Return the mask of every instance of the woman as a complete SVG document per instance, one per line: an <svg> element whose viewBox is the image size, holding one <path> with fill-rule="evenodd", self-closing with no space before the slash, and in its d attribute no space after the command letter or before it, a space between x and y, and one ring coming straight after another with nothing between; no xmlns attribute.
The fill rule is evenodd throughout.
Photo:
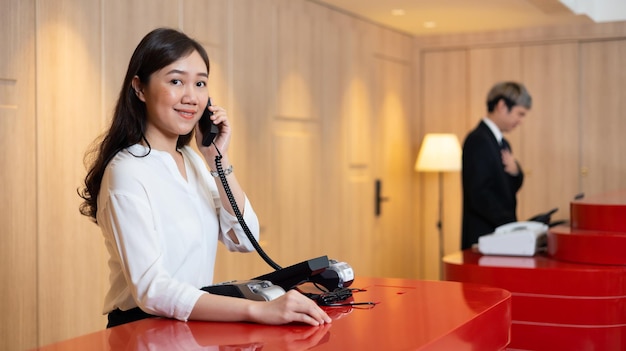
<svg viewBox="0 0 626 351"><path fill-rule="evenodd" d="M212 283L217 244L219 240L231 251L247 252L254 249L236 218L222 185L211 176L216 171L216 157L219 153L236 203L255 238L259 236L258 219L234 174L227 153L232 131L226 111L219 106L209 106L212 121L218 126L219 132L211 146L202 146L202 131L196 125L207 105L209 95L208 86L209 58L201 45L184 34L173 29L161 28L148 33L141 41L132 55L110 127L93 153L94 158L85 180L85 187L80 194L84 201L80 209L101 227L109 254L110 280L111 285L105 300L104 311L109 317L108 327L152 316L162 316L181 320L246 321L270 324L297 322L318 325L331 322L327 314L311 300L294 290L268 302L263 302L210 294L198 289ZM189 146L195 128L195 140L202 157Z"/></svg>

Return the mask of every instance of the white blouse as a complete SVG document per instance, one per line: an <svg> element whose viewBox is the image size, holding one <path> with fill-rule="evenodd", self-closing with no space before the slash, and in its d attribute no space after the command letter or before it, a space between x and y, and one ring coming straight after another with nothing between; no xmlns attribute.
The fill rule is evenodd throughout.
<svg viewBox="0 0 626 351"><path fill-rule="evenodd" d="M205 293L198 288L212 284L218 239L231 251L249 252L255 250L235 217L222 208L216 183L209 173L204 161L189 145L180 150L185 162L187 181L182 177L172 157L166 152L152 149L147 156L143 157L149 151L146 147L137 144L119 152L109 163L104 174L98 199L97 219L104 236L106 246L110 256L108 263L110 288L105 298L103 314L118 308L124 311L138 306L147 313L186 321L199 297ZM246 223L257 240L259 236L258 219L246 196L245 206L242 212ZM240 244L235 244L226 233L233 229Z"/></svg>

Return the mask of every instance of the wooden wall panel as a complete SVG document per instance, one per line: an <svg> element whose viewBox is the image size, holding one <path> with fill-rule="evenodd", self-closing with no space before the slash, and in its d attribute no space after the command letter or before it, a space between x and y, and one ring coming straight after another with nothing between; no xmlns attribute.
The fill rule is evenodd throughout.
<svg viewBox="0 0 626 351"><path fill-rule="evenodd" d="M279 46L275 56L277 73L276 86L277 95L276 116L308 120L317 119L314 110L316 103L314 90L318 88L315 79L316 75L314 69L318 67L314 63L317 44L315 40L317 28L313 13L307 11L310 7L309 3L298 1L283 1L279 7L277 19L278 23L277 32Z"/></svg>
<svg viewBox="0 0 626 351"><path fill-rule="evenodd" d="M127 68L134 49L143 37L150 31L158 27L164 27L179 28L180 12L179 1L159 0L139 0L135 1L115 0L96 1L102 5L92 5L91 12L100 13L99 19L102 23L101 40L105 57L103 63L103 101L104 105L103 114L103 128L108 124L114 109Z"/></svg>
<svg viewBox="0 0 626 351"><path fill-rule="evenodd" d="M321 254L347 261L364 257L361 243L371 241L374 226L366 225L373 222L373 181L371 167L373 151L379 144L380 131L373 127L376 103L376 87L379 82L371 76L374 57L381 55L372 37L383 38L403 44L391 61L409 53L410 38L400 35L396 39L392 34L369 24L365 25L345 15L306 3L276 1L274 12L265 12L268 18L276 17L276 22L247 18L259 25L254 37L266 39L265 47L256 46L251 41L253 53L272 51L273 60L246 62L257 70L275 69L276 75L258 81L258 85L275 85L274 95L261 88L257 95L274 97L275 105L265 102L260 102L274 111L270 116L273 151L260 143L262 149L251 150L261 160L268 157L258 152L263 149L271 154L270 165L259 163L261 169L267 169L260 177L266 177L271 185L271 201L256 207L260 212L270 213L269 228L265 225L262 242L268 253L280 263L292 263ZM376 256L380 248L368 246L367 255L359 269L365 274L373 274L379 267L371 257ZM402 102L403 112L401 116L408 125L409 98L404 97ZM302 241L309 240L306 233L310 233L316 238L307 245L300 245L287 236L294 235ZM235 44L234 60L243 60L244 49ZM312 177L301 176L299 168L319 165L311 169ZM344 218L360 218L356 231ZM293 198L293 192L306 199L307 207ZM296 204L283 212L280 202ZM411 150L405 138L400 140L407 146L401 150ZM239 22L240 11L236 9L235 22ZM261 134L252 136L258 140L267 138ZM246 87L247 94L254 95L255 91ZM267 190L268 186L255 180L258 185ZM393 274L403 274L401 267ZM403 56L406 63L410 62L409 56ZM397 128L405 132L411 128ZM411 165L407 174L412 176ZM262 131L268 127L260 124ZM354 187L360 191L346 190ZM364 232L357 228L368 228Z"/></svg>
<svg viewBox="0 0 626 351"><path fill-rule="evenodd" d="M370 168L373 161L371 156L376 144L375 138L378 134L374 127L375 115L374 110L378 96L374 95L375 80L371 73L377 49L380 45L370 39L378 36L378 27L351 19L351 26L345 29L346 33L341 45L346 52L343 61L343 69L349 86L347 90L342 90L342 105L344 109L340 116L347 118L346 143L349 168L360 174L363 167Z"/></svg>
<svg viewBox="0 0 626 351"><path fill-rule="evenodd" d="M522 80L533 98L533 105L530 112L518 128L522 146L517 153L525 174L524 185L518 193L518 215L521 221L556 207L560 209L551 219L569 219L569 204L580 190L579 177L579 159L580 149L578 144L579 126L579 66L578 43L563 43L530 45L522 47L523 76Z"/></svg>
<svg viewBox="0 0 626 351"><path fill-rule="evenodd" d="M374 46L375 54L380 57L384 57L390 60L405 62L412 54L413 43L412 38L408 35L401 34L385 27L375 27L375 30L371 34L370 40L375 37Z"/></svg>
<svg viewBox="0 0 626 351"><path fill-rule="evenodd" d="M183 21L181 22L179 27L188 35L206 45L204 46L226 48L228 44L229 32L227 29L232 28L232 5L228 2L217 0L182 0L181 7Z"/></svg>
<svg viewBox="0 0 626 351"><path fill-rule="evenodd" d="M580 83L581 99L581 131L580 142L581 146L582 190L586 195L593 195L611 191L626 189L626 155L625 151L626 147L624 112L626 108L626 72L623 59L626 54L626 40L582 43L581 48L581 79Z"/></svg>
<svg viewBox="0 0 626 351"><path fill-rule="evenodd" d="M320 96L317 102L321 122L319 127L320 137L320 169L315 170L323 205L317 208L318 217L315 235L321 243L320 237L327 237L329 233L336 233L333 245L323 244L323 252L331 258L343 260L348 260L354 256L354 248L348 243L350 236L344 218L351 202L344 195L342 190L349 186L349 182L346 178L348 171L348 142L346 136L350 131L349 124L353 115L351 107L354 90L351 85L354 74L349 62L359 64L354 54L358 45L358 37L354 36L354 23L346 16L323 8L318 18L323 44L320 49L319 68L318 74L321 80Z"/></svg>
<svg viewBox="0 0 626 351"><path fill-rule="evenodd" d="M324 254L323 248L326 241L323 224L316 221L319 209L315 201L319 183L316 176L320 166L318 160L319 130L318 125L291 120L277 120L273 122L275 127L273 144L272 181L272 186L275 190L272 200L272 206L276 209L274 218L275 240L271 244L273 259L283 266L287 266L311 258L320 256Z"/></svg>
<svg viewBox="0 0 626 351"><path fill-rule="evenodd" d="M0 281L4 282L0 293L0 350L22 350L37 347L37 252L36 248L37 220L36 202L37 196L36 152L35 93L35 1L10 0L3 2L0 14L0 43L3 47L0 51L0 241Z"/></svg>
<svg viewBox="0 0 626 351"><path fill-rule="evenodd" d="M455 50L424 52L421 57L421 90L423 103L420 107L420 147L424 136L428 133L453 133L457 135L461 144L468 129L467 122L467 98L468 54L466 50ZM440 246L437 225L439 213L439 178L437 173L419 173L419 185L421 189L420 213L422 214L420 229L422 244L421 254L423 259L422 277L429 279L438 279L440 275L439 252ZM443 174L443 205L442 228L444 235L443 249L445 254L457 251L460 245L462 199L460 172Z"/></svg>
<svg viewBox="0 0 626 351"><path fill-rule="evenodd" d="M232 3L216 0L183 0L181 5L182 19L179 28L188 35L201 43L207 51L210 61L209 84L209 90L213 103L223 107L228 111L231 122L236 123L236 119L230 113L232 94L230 86L232 71L230 53L229 37L232 26Z"/></svg>
<svg viewBox="0 0 626 351"><path fill-rule="evenodd" d="M261 229L260 245L273 260L280 261L274 245L276 234L271 218L274 209L271 204L272 192L270 165L272 148L272 133L271 116L275 106L275 95L274 86L276 67L275 52L277 17L277 5L275 1L259 1L237 0L228 2L232 15L231 22L221 29L227 36L227 44L223 46L228 58L228 63L223 66L229 70L227 83L224 87L229 92L217 92L211 75L209 85L216 94L229 93L229 115L233 122L234 130L230 154L239 180L251 202L259 218ZM216 282L237 279L247 279L272 270L256 253L243 254L233 254L221 247L218 252L215 275Z"/></svg>
<svg viewBox="0 0 626 351"><path fill-rule="evenodd" d="M476 126L482 117L486 116L486 100L488 92L495 83L507 80L520 81L522 77L521 66L521 51L519 46L505 46L501 47L471 48L469 52L468 90L469 100L468 132ZM512 144L514 153L518 150L517 137L511 135L506 137Z"/></svg>
<svg viewBox="0 0 626 351"><path fill-rule="evenodd" d="M76 192L84 178L83 154L99 130L103 118L101 97L103 72L101 71L102 57L100 30L100 22L99 1L63 0L52 3L45 1L38 2L37 45L37 127L38 133L37 152L38 196L38 256L39 342L45 344L103 328L105 323L101 308L107 282L104 247L97 227L78 212L79 198Z"/></svg>
<svg viewBox="0 0 626 351"><path fill-rule="evenodd" d="M278 8L277 23L277 50L275 57L277 61L275 82L277 95L276 110L272 120L273 147L271 164L273 196L272 205L276 208L271 219L275 226L275 241L271 246L277 248L274 258L284 266L322 255L323 233L318 233L325 228L319 221L319 201L321 197L319 185L320 164L320 124L319 105L321 80L319 73L321 68L318 54L322 46L318 15L324 14L321 9L306 2L281 1Z"/></svg>

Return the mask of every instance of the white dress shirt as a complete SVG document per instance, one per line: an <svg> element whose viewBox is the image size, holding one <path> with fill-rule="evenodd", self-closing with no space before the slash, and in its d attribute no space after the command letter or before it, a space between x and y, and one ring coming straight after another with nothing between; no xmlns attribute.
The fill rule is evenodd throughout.
<svg viewBox="0 0 626 351"><path fill-rule="evenodd" d="M119 152L109 163L104 174L98 199L97 220L105 239L105 244L109 253L110 288L105 298L103 313L107 313L117 308L124 311L138 306L147 313L183 320L187 320L198 298L205 293L198 288L212 284L218 239L231 251L249 252L254 249L235 217L222 208L216 183L209 173L203 159L189 146L180 149L185 162L187 181L180 173L173 158L166 152L152 149L147 156L143 157L148 151L147 147L137 144ZM259 236L258 219L246 196L243 218L257 240ZM240 244L235 244L226 233L233 229Z"/></svg>
<svg viewBox="0 0 626 351"><path fill-rule="evenodd" d="M498 142L498 144L502 144L503 135L500 129L499 128L492 120L487 117L483 117L482 121L487 125L494 135Z"/></svg>

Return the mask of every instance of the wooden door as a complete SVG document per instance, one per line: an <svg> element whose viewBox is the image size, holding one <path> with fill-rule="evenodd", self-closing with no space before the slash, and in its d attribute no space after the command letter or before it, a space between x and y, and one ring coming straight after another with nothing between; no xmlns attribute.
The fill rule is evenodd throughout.
<svg viewBox="0 0 626 351"><path fill-rule="evenodd" d="M518 214L521 221L554 208L560 209L552 216L552 220L569 220L569 204L580 190L579 177L579 161L580 149L578 143L579 127L579 106L578 43L558 43L531 45L522 47L523 81L533 98L533 104L531 111L518 128L521 139L520 148L521 161L525 174L524 184L518 195Z"/></svg>
<svg viewBox="0 0 626 351"><path fill-rule="evenodd" d="M410 83L410 65L405 62L377 56L374 61L375 74L374 89L374 128L371 135L374 160L374 179L381 182L381 196L385 198L380 207L380 212L375 220L375 229L372 233L373 249L370 254L374 265L370 271L374 276L397 277L417 277L420 263L416 256L419 248L419 237L410 218L414 201L410 196L412 188L414 155L410 146L412 139L410 124L410 106L408 102Z"/></svg>

